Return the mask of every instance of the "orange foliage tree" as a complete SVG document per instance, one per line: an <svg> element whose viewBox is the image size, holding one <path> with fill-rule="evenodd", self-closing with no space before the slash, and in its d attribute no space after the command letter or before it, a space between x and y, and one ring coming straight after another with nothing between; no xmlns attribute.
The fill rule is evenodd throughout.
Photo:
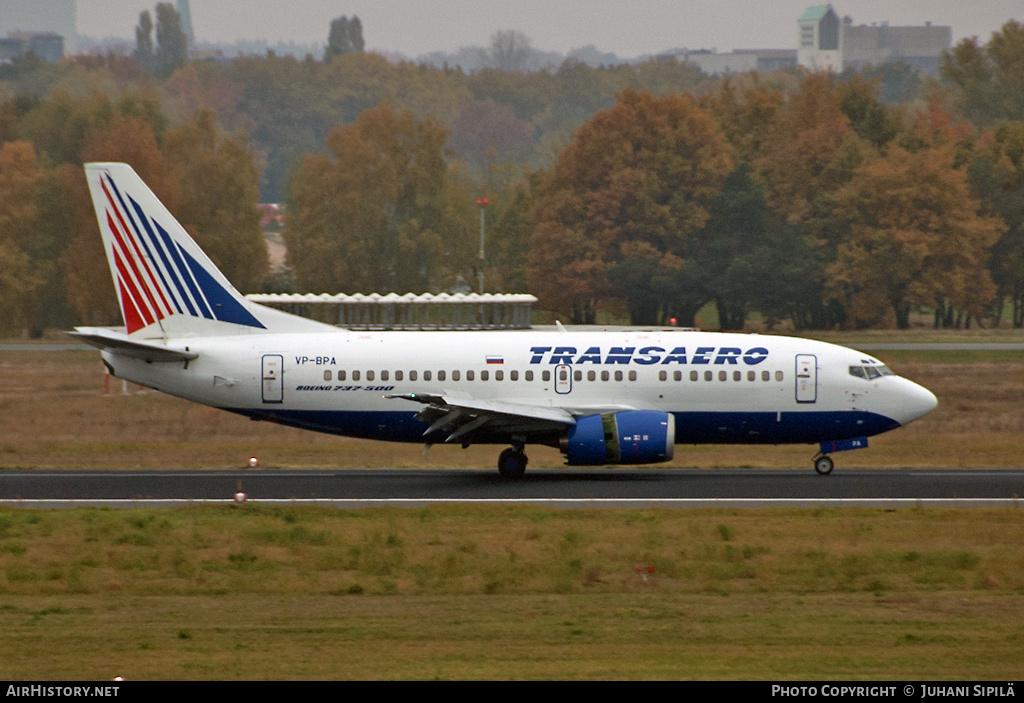
<svg viewBox="0 0 1024 703"><path fill-rule="evenodd" d="M686 325L709 298L696 282L700 277L700 234L709 217L709 210L732 166L724 140L707 113L689 96L677 95L656 98L646 91L625 90L611 109L599 113L578 131L575 142L563 151L548 175L537 204L528 275L530 288L548 309L569 314L573 322L592 322L600 300L611 296L625 299L634 323L653 322L673 314Z"/></svg>

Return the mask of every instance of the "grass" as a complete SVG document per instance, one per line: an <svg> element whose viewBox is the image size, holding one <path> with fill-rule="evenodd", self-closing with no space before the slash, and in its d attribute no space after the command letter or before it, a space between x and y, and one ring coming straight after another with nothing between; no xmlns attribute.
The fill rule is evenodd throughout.
<svg viewBox="0 0 1024 703"><path fill-rule="evenodd" d="M0 678L252 679L683 679L1019 679L1024 671L1019 655L1024 625L1018 616L1024 596L1024 525L1018 509L570 510L528 507L439 506L420 509L344 510L248 505L124 511L85 509L46 512L0 508Z"/></svg>

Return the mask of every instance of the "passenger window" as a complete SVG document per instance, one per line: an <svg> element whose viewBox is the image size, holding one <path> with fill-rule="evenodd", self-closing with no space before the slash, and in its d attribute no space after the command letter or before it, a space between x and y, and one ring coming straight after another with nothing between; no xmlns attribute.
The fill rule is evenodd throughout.
<svg viewBox="0 0 1024 703"><path fill-rule="evenodd" d="M542 372L542 381L547 382L551 381L551 375L550 371L546 370Z"/></svg>
<svg viewBox="0 0 1024 703"><path fill-rule="evenodd" d="M734 371L733 376L733 380L738 382L742 380L742 372L737 370L738 371Z"/></svg>
<svg viewBox="0 0 1024 703"><path fill-rule="evenodd" d="M446 380L446 372L443 370L439 370L437 376L438 381L442 381L442 382Z"/></svg>
<svg viewBox="0 0 1024 703"><path fill-rule="evenodd" d="M576 370L573 375L574 375L574 380L577 381L582 381L583 375L582 376L582 371L578 370Z"/></svg>
<svg viewBox="0 0 1024 703"><path fill-rule="evenodd" d="M587 380L590 381L595 381L596 379L596 372L592 370L587 372Z"/></svg>
<svg viewBox="0 0 1024 703"><path fill-rule="evenodd" d="M617 382L621 382L623 379L623 375L622 371L615 371L614 374L614 380Z"/></svg>
<svg viewBox="0 0 1024 703"><path fill-rule="evenodd" d="M452 373L452 380L455 381L460 381L461 377L460 371L456 370L455 369Z"/></svg>
<svg viewBox="0 0 1024 703"><path fill-rule="evenodd" d="M704 371L704 381L712 381L713 379L713 372L709 370L705 370L707 371Z"/></svg>
<svg viewBox="0 0 1024 703"><path fill-rule="evenodd" d="M782 371L776 371L775 374L775 381L780 382L784 380L784 375Z"/></svg>
<svg viewBox="0 0 1024 703"><path fill-rule="evenodd" d="M403 379L403 371L399 370L395 372L395 380L398 381L402 381Z"/></svg>
<svg viewBox="0 0 1024 703"><path fill-rule="evenodd" d="M353 381L359 381L360 379L360 371L356 370L357 371L353 371L352 378Z"/></svg>
<svg viewBox="0 0 1024 703"><path fill-rule="evenodd" d="M663 370L659 372L659 380L662 381L666 381L667 379L667 372Z"/></svg>
<svg viewBox="0 0 1024 703"><path fill-rule="evenodd" d="M601 372L601 380L605 382L609 381L610 377L610 376L609 372L605 370Z"/></svg>
<svg viewBox="0 0 1024 703"><path fill-rule="evenodd" d="M728 377L728 373L726 371L722 370L723 371L719 371L719 381L726 381Z"/></svg>
<svg viewBox="0 0 1024 703"><path fill-rule="evenodd" d="M466 374L466 380L469 381L473 381L475 377L475 372L472 370L468 370Z"/></svg>
<svg viewBox="0 0 1024 703"><path fill-rule="evenodd" d="M756 372L752 370L750 370L747 374L747 379L752 382L756 380Z"/></svg>
<svg viewBox="0 0 1024 703"><path fill-rule="evenodd" d="M766 370L763 370L761 374L761 378L763 382L767 382L770 381L770 372Z"/></svg>
<svg viewBox="0 0 1024 703"><path fill-rule="evenodd" d="M412 381L416 381L417 379L417 371L413 370L409 372L409 380Z"/></svg>
<svg viewBox="0 0 1024 703"><path fill-rule="evenodd" d="M371 370L368 370L366 374L366 379L367 381L371 381L375 380L375 372Z"/></svg>
<svg viewBox="0 0 1024 703"><path fill-rule="evenodd" d="M674 381L678 381L677 382L682 380L682 372L678 370L674 371L673 376Z"/></svg>
<svg viewBox="0 0 1024 703"><path fill-rule="evenodd" d="M431 381L432 379L432 372L429 370L425 370L423 376L425 381Z"/></svg>
<svg viewBox="0 0 1024 703"><path fill-rule="evenodd" d="M495 381L503 381L504 375L503 371L499 370L498 370L496 371L495 372Z"/></svg>
<svg viewBox="0 0 1024 703"><path fill-rule="evenodd" d="M697 381L699 377L699 373L695 370L691 370L689 375L690 381Z"/></svg>
<svg viewBox="0 0 1024 703"><path fill-rule="evenodd" d="M342 381L346 380L346 371L342 370L339 370L337 376L337 380Z"/></svg>
<svg viewBox="0 0 1024 703"><path fill-rule="evenodd" d="M629 374L628 375L629 381L636 381L637 379L637 375L636 371L632 370L627 373Z"/></svg>
<svg viewBox="0 0 1024 703"><path fill-rule="evenodd" d="M524 380L528 382L532 382L534 379L534 372L531 370L529 370L525 372Z"/></svg>
<svg viewBox="0 0 1024 703"><path fill-rule="evenodd" d="M480 376L480 380L483 381L488 381L489 379L489 372L486 370L482 370ZM497 372L495 373L499 373L501 372Z"/></svg>
<svg viewBox="0 0 1024 703"><path fill-rule="evenodd" d="M332 371L330 370L325 370L323 374L323 377L324 381L331 381L332 379Z"/></svg>
<svg viewBox="0 0 1024 703"><path fill-rule="evenodd" d="M386 371L382 371L380 377L382 381L386 381L389 380L389 372L385 370Z"/></svg>
<svg viewBox="0 0 1024 703"><path fill-rule="evenodd" d="M519 375L518 371L516 370L512 370L514 371L510 371L510 380L513 381L518 381Z"/></svg>

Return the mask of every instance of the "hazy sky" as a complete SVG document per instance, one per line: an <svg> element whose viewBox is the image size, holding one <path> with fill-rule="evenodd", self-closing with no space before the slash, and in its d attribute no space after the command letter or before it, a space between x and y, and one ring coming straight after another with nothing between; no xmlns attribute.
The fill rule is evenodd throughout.
<svg viewBox="0 0 1024 703"><path fill-rule="evenodd" d="M563 52L589 44L627 58L679 47L730 50L737 48L796 48L796 20L813 1L803 0L513 0L502 2L491 0L190 0L196 38L217 41L259 39L325 43L331 18L359 15L368 49L399 52L411 57L432 51L452 51L462 46L487 45L493 32L504 29L520 30L532 39L534 48ZM966 36L978 36L983 42L1008 19L1024 20L1024 0L849 0L832 3L839 15L850 15L856 24L881 23L917 25L927 22L952 26L954 43ZM120 36L134 39L134 28L143 9L153 10L158 0L78 0L78 32L91 37Z"/></svg>

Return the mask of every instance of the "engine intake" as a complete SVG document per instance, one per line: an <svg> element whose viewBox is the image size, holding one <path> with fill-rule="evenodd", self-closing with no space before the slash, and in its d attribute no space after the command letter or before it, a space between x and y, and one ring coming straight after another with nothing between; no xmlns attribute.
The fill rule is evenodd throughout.
<svg viewBox="0 0 1024 703"><path fill-rule="evenodd" d="M563 440L561 449L566 456L568 465L637 464L657 463L672 460L674 453L675 419L672 414L662 412L637 410L592 415L579 418Z"/></svg>

